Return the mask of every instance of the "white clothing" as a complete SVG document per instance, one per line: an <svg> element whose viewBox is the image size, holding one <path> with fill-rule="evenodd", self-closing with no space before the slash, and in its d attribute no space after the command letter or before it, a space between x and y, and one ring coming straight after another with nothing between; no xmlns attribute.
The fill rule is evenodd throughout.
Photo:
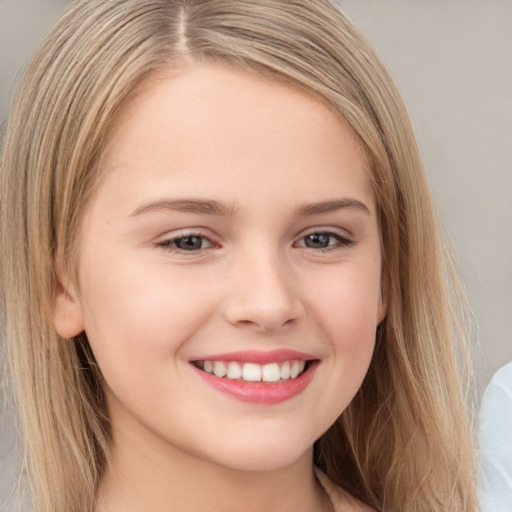
<svg viewBox="0 0 512 512"><path fill-rule="evenodd" d="M485 392L480 412L480 427L479 432L480 454L480 465L478 479L478 492L481 512L512 512L512 360L495 373Z"/></svg>

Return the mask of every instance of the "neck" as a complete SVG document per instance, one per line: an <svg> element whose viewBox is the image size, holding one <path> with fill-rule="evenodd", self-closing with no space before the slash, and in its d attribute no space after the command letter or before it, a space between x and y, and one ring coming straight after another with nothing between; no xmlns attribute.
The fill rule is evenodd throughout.
<svg viewBox="0 0 512 512"><path fill-rule="evenodd" d="M289 465L275 469L260 471L239 470L219 465L211 461L192 456L176 447L171 447L160 440L133 438L126 432L116 431L114 435L111 460L99 487L96 512L145 512L149 509L153 512L186 512L190 511L227 512L243 510L247 512L283 512L287 511L302 512L329 510L325 495L319 487L314 476L311 449Z"/></svg>

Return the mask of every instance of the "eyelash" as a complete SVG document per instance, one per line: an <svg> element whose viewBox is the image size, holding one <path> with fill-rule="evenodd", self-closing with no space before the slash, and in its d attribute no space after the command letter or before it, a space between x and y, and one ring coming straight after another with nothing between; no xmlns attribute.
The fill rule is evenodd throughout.
<svg viewBox="0 0 512 512"><path fill-rule="evenodd" d="M327 236L331 238L335 239L336 243L330 243L325 247L315 248L304 245L300 245L300 246L323 252L338 250L349 247L355 244L356 242L334 231L328 230L319 230L313 231L304 235L300 239L300 241L304 241L307 237L316 236Z"/></svg>
<svg viewBox="0 0 512 512"><path fill-rule="evenodd" d="M212 247L219 246L212 239L204 235L205 234L191 232L175 237L165 240L156 244L157 246L165 249L171 252L175 252L184 254L191 253L196 253L203 250L208 249ZM194 249L188 250L177 247L176 243L181 240L190 239L194 239L192 238L200 239L202 242L207 241L210 247L201 247L198 249Z"/></svg>
<svg viewBox="0 0 512 512"><path fill-rule="evenodd" d="M159 242L155 245L168 251L183 254L188 254L197 253L207 249L219 247L212 239L200 233L191 232ZM302 247L320 252L327 252L353 246L356 242L336 232L328 230L317 230L306 234L300 237L299 242L305 241L307 237L316 236L326 236L335 239L335 243L330 243L324 247L308 247L305 242L299 245L297 241L294 243L294 247ZM187 239L199 239L202 245L205 240L210 245L207 247L200 247L196 249L183 249L177 246L177 242L181 241Z"/></svg>

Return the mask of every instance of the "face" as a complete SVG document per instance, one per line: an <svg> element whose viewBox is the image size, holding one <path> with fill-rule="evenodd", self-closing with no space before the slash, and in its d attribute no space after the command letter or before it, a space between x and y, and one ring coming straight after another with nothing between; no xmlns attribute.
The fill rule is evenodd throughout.
<svg viewBox="0 0 512 512"><path fill-rule="evenodd" d="M174 71L162 70L149 77L120 115L107 148L102 177L84 215L79 240L78 283L56 300L55 325L63 336L72 336L84 329L103 375L114 432L122 432L163 453L173 453L238 469L271 469L289 464L303 456L343 411L361 385L372 356L376 328L384 314L380 290L381 258L376 207L364 154L350 128L325 103L305 93L262 77L215 65L206 65Z"/></svg>

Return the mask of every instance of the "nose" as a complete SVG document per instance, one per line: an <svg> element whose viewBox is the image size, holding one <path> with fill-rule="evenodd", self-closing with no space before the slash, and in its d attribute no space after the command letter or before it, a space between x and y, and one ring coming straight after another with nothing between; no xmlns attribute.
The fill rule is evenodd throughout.
<svg viewBox="0 0 512 512"><path fill-rule="evenodd" d="M243 258L231 268L228 286L227 298L224 309L224 315L228 322L236 326L262 332L276 332L288 329L302 318L305 311L297 289L297 283L293 276L289 265L275 254L259 251Z"/></svg>

